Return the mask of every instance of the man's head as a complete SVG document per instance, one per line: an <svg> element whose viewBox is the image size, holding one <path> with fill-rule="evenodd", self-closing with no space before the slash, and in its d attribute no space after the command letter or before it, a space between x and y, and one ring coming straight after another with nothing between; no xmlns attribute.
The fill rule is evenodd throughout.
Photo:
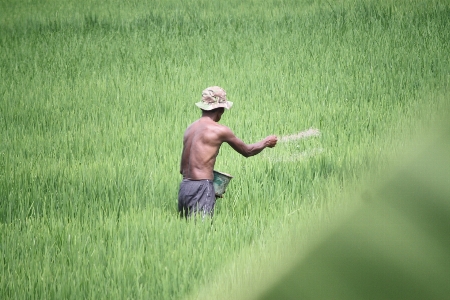
<svg viewBox="0 0 450 300"><path fill-rule="evenodd" d="M205 111L210 111L222 107L228 109L233 105L233 102L227 100L225 90L220 87L216 86L212 86L205 89L202 93L202 101L195 103L198 107Z"/></svg>
<svg viewBox="0 0 450 300"><path fill-rule="evenodd" d="M222 114L223 114L225 109L222 107L220 107L215 109L209 110L203 110L202 108L202 116L207 116L211 117L214 121L219 122L221 119Z"/></svg>

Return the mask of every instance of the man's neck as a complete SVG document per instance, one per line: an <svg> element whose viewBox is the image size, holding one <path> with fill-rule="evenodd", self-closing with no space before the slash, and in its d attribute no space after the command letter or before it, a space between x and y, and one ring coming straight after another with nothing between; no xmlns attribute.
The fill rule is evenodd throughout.
<svg viewBox="0 0 450 300"><path fill-rule="evenodd" d="M206 112L204 111L201 118L208 119L213 120L211 121L217 122L217 113L213 112Z"/></svg>

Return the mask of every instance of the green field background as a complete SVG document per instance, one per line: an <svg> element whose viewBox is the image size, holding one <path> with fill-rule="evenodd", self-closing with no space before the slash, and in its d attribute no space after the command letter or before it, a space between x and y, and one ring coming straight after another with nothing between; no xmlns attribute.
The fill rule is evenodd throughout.
<svg viewBox="0 0 450 300"><path fill-rule="evenodd" d="M0 299L137 299L226 298L246 284L247 298L256 298L264 287L284 273L287 256L305 255L343 218L360 206L358 195L374 178L385 177L386 168L402 155L407 142L430 127L442 112L448 111L450 76L450 2L442 0L416 1L151 1L10 1L0 1ZM223 86L234 105L220 120L247 144L255 142L270 134L285 136L313 128L320 130L319 136L282 143L252 158L243 158L225 144L220 151L215 169L234 175L224 198L217 201L214 222L184 222L177 217L177 195L180 179L179 168L183 130L201 114L194 104L200 99L202 89L212 85Z"/></svg>

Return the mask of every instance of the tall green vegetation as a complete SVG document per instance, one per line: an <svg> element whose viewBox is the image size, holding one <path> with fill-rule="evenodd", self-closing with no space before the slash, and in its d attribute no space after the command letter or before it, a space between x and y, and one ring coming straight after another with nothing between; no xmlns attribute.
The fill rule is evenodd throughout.
<svg viewBox="0 0 450 300"><path fill-rule="evenodd" d="M450 5L445 1L343 1L336 3L325 1L269 1L262 5L254 1L126 1L105 0L92 4L88 1L0 1L0 195L0 298L129 298L178 299L193 293L214 275L231 272L231 263L244 257L257 262L267 258L276 260L282 253L277 251L258 256L275 241L286 244L290 242L281 238L293 228L304 229L303 246L311 246L307 236L328 225L335 214L332 208L354 206L336 196L355 190L367 173L382 171L387 161L386 154L394 154L420 128L428 125L448 101L450 74ZM249 159L241 157L225 144L222 148L215 168L234 175L224 199L218 201L213 225L180 221L176 214L180 156L183 130L201 114L194 105L203 89L211 85L221 85L235 104L221 120L246 142L253 142L269 134L288 135L310 128L320 129L320 136L283 143Z"/></svg>

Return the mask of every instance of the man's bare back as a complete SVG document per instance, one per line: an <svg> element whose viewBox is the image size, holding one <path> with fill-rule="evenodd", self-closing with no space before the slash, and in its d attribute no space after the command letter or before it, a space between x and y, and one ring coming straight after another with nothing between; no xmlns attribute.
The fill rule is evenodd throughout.
<svg viewBox="0 0 450 300"><path fill-rule="evenodd" d="M222 126L208 118L200 118L200 119L191 124L185 131L183 139L183 148L180 173L183 175L183 178L196 180L207 179L213 180L213 168L222 142L221 137Z"/></svg>
<svg viewBox="0 0 450 300"><path fill-rule="evenodd" d="M266 147L275 147L277 140L276 136L269 136L257 143L248 145L234 135L234 133L227 127L217 123L221 118L224 108L213 111L204 111L202 117L190 125L185 131L183 141L183 149L181 161L180 171L184 179L200 180L205 179L213 180L213 171L215 163L221 144L224 142L228 143L234 150L246 157L252 156L258 154Z"/></svg>

